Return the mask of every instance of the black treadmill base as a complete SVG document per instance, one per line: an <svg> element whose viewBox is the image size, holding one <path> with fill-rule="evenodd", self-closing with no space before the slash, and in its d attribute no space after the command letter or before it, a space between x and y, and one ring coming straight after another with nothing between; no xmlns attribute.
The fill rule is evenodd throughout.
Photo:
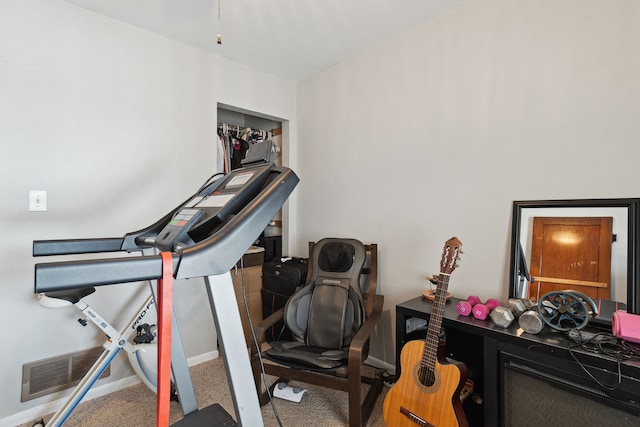
<svg viewBox="0 0 640 427"><path fill-rule="evenodd" d="M225 427L237 427L238 425L234 419L218 404L214 404L191 413L185 416L184 418L172 425L172 427L202 427L206 426Z"/></svg>

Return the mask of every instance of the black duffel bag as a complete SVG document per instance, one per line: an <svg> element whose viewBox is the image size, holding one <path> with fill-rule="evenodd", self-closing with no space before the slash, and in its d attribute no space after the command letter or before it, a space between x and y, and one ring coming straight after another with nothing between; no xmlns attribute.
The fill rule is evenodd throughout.
<svg viewBox="0 0 640 427"><path fill-rule="evenodd" d="M263 264L262 275L262 286L263 318L265 318L284 306L289 298L293 295L298 288L305 285L306 281L308 266L308 258L289 258L275 259L268 261ZM265 333L266 341L269 342L274 340L291 338L290 331L283 332L284 325L283 321L279 321Z"/></svg>

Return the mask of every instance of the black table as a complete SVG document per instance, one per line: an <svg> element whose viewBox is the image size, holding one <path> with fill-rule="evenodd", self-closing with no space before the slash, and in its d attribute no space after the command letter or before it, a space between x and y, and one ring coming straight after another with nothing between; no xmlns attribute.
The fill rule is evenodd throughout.
<svg viewBox="0 0 640 427"><path fill-rule="evenodd" d="M581 400L576 400L575 407L557 409L553 408L554 402L546 402L557 389L561 390L561 401L586 398L588 403L587 407L601 414L607 412L606 425L614 425L618 418L622 425L640 425L640 360L628 360L618 363L616 358L582 349L563 332L556 331L547 326L537 335L525 333L515 322L507 329L495 325L491 320L482 321L471 317L459 316L455 308L459 299L451 298L445 306L442 325L445 335L447 357L466 363L470 378L474 380L476 392L483 398L481 406L468 399L464 404L465 412L471 426L494 426L515 425L511 418L533 411L534 416L525 415L529 421L543 411L530 408L539 404L551 411L575 411L576 415L566 413L556 414L557 418L567 420L585 411L585 406ZM410 330L429 320L433 303L420 296L396 305L396 374L401 376L400 353L404 344L412 339L425 339L426 327ZM519 403L516 397L525 387L530 396ZM598 421L594 421L579 425L597 425ZM553 387L549 393L544 391L548 384ZM522 421L518 425L536 425ZM587 329L598 332L589 324Z"/></svg>

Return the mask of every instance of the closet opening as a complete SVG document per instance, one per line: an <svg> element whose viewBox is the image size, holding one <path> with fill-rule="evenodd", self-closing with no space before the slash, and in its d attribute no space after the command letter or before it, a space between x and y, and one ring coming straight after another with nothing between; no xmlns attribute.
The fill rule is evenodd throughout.
<svg viewBox="0 0 640 427"><path fill-rule="evenodd" d="M217 103L218 171L228 172L241 166L248 150L253 144L271 144L269 160L279 166L288 166L287 158L288 136L282 129L288 130L288 121L264 113L256 112L225 104ZM264 248L264 262L283 255L283 236L286 232L286 225L283 219L286 207L280 210L260 236L255 245Z"/></svg>

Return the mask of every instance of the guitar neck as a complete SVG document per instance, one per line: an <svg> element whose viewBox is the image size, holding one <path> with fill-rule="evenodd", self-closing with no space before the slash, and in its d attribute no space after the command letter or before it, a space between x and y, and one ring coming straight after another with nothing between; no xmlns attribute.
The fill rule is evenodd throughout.
<svg viewBox="0 0 640 427"><path fill-rule="evenodd" d="M426 338L426 343L421 363L421 367L426 368L427 382L431 378L434 372L437 359L437 355L440 338L440 333L446 299L447 290L449 282L450 275L446 274L440 273L438 281L437 288L428 327Z"/></svg>

